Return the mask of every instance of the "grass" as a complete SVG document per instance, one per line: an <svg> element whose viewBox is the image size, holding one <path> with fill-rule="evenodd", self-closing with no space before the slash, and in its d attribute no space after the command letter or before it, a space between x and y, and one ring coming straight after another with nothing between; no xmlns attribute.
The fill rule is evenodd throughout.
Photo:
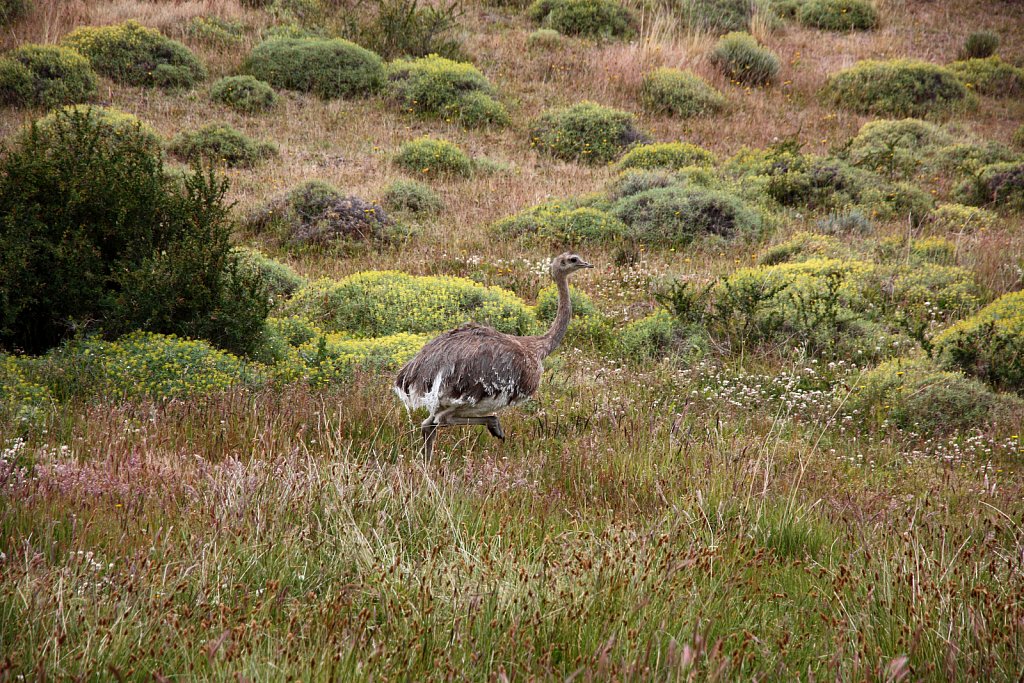
<svg viewBox="0 0 1024 683"><path fill-rule="evenodd" d="M354 378L322 389L301 381L273 382L162 402L77 400L0 420L0 677L270 679L386 679L797 680L1016 680L1024 654L1022 425L1018 412L975 430L932 436L864 421L845 398L870 368L805 356L797 342L727 354L721 340L691 330L647 347L634 360L572 342L552 356L536 400L503 414L504 444L471 427L440 432L435 461L418 458L418 421L407 416L389 391L390 372L357 372ZM943 65L957 59L967 33L996 30L1001 60L1018 65L1024 57L1024 7L991 2L880 3L876 30L828 35L789 21L781 31L750 30L782 63L780 79L771 89L733 85L708 59L716 39L629 2L638 19L636 41L592 42L567 36L545 50L525 48L536 26L522 11L469 2L462 20L465 56L496 86L508 108L509 126L476 128L403 114L381 96L336 100L289 90L273 109L252 117L206 100L210 83L239 72L244 57L265 38L271 15L228 0L170 3L118 0L79 4L36 0L25 18L4 29L3 46L56 42L76 25L109 25L133 18L189 45L211 74L195 91L148 90L102 81L102 103L138 117L165 139L220 120L279 147L275 161L227 171L238 217L310 179L377 203L408 174L391 161L401 144L425 136L454 142L473 159L500 159L508 169L464 178L428 178L441 209L415 215L419 236L397 245L348 251L323 248L286 252L263 236L239 235L311 280L387 268L415 275L457 276L510 290L530 305L550 281L544 269L555 248L548 242L498 238L490 226L529 207L603 191L620 171L615 165L566 162L531 150L528 130L542 112L587 100L628 112L653 141L698 144L719 159L793 138L807 155L841 149L872 117L829 105L817 96L830 75L864 59L915 58ZM624 242L587 242L583 256L599 266L573 281L617 330L660 310L651 293L677 279L702 286L749 264L822 218L795 210L780 212L776 234L763 240L642 249ZM888 237L915 238L933 231L954 243L956 259L994 296L1019 289L1024 229L1021 213L997 206L984 220L935 220L915 229L902 219L872 219L870 235L842 234L835 238L855 255ZM729 106L711 115L683 119L641 107L643 77L661 67L688 70L728 96ZM1009 143L1024 114L1021 99L980 97L977 110L950 112L951 123L981 140ZM245 27L228 49L192 34L197 16L213 16ZM9 139L39 112L0 110L0 135ZM928 184L945 201L955 181L942 175Z"/></svg>

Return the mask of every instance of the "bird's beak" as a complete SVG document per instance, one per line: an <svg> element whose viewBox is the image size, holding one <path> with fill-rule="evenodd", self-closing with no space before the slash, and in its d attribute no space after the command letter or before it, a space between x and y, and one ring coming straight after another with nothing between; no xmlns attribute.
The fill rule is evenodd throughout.
<svg viewBox="0 0 1024 683"><path fill-rule="evenodd" d="M582 268L595 268L593 267L595 266L590 263L586 262L582 262L581 265Z"/></svg>

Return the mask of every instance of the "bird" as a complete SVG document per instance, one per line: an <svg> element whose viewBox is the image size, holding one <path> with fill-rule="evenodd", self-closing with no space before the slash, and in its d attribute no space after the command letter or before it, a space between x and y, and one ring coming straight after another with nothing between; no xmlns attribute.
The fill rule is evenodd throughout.
<svg viewBox="0 0 1024 683"><path fill-rule="evenodd" d="M490 327L470 322L442 334L429 342L398 371L393 388L399 399L409 411L425 407L430 414L420 425L426 459L431 459L438 427L461 425L484 425L493 437L504 440L505 434L496 412L528 400L538 390L543 370L543 360L559 346L564 337L572 315L568 278L574 272L595 267L574 253L566 252L555 257L550 264L550 273L558 290L558 304L555 319L545 334L534 336L518 336L500 332Z"/></svg>

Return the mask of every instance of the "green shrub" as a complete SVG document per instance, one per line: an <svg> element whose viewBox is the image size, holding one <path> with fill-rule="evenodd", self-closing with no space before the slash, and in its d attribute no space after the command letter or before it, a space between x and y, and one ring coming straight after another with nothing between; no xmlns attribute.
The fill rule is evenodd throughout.
<svg viewBox="0 0 1024 683"><path fill-rule="evenodd" d="M395 180L384 190L383 203L386 208L393 211L405 211L416 214L436 214L442 210L443 204L440 197L433 189L419 182L410 180Z"/></svg>
<svg viewBox="0 0 1024 683"><path fill-rule="evenodd" d="M274 199L248 219L248 227L258 233L271 233L280 243L296 245L312 244L319 245L340 241L388 241L393 235L391 231L392 223L383 208L353 196L346 196L329 184L317 180L305 182L282 196Z"/></svg>
<svg viewBox="0 0 1024 683"><path fill-rule="evenodd" d="M833 31L869 30L877 27L879 22L879 15L874 6L866 0L809 0L799 7L796 16L800 23L811 27Z"/></svg>
<svg viewBox="0 0 1024 683"><path fill-rule="evenodd" d="M781 70L781 64L777 55L769 49L762 46L749 34L742 32L733 32L722 37L715 46L711 54L711 60L732 82L755 86L768 85L775 83Z"/></svg>
<svg viewBox="0 0 1024 683"><path fill-rule="evenodd" d="M190 38L207 45L224 49L238 47L243 41L246 26L237 21L233 21L214 16L196 16L187 25L185 31Z"/></svg>
<svg viewBox="0 0 1024 683"><path fill-rule="evenodd" d="M871 221L861 210L855 209L850 210L833 212L817 221L815 225L817 230L826 235L846 235L867 236L875 230Z"/></svg>
<svg viewBox="0 0 1024 683"><path fill-rule="evenodd" d="M424 136L405 143L399 147L393 159L394 163L401 168L411 173L427 176L442 176L449 175L467 177L473 174L473 163L470 157L458 146L448 141Z"/></svg>
<svg viewBox="0 0 1024 683"><path fill-rule="evenodd" d="M983 167L998 163L1013 161L1018 157L1011 149L998 142L990 141L981 143L962 142L953 144L934 150L931 164L933 172L959 177L975 176Z"/></svg>
<svg viewBox="0 0 1024 683"><path fill-rule="evenodd" d="M66 36L63 42L88 58L96 71L119 82L137 86L154 86L168 89L192 87L207 77L206 69L190 50L179 42L169 39L154 29L146 28L134 21L128 21L118 25L97 27L79 27Z"/></svg>
<svg viewBox="0 0 1024 683"><path fill-rule="evenodd" d="M980 169L975 176L966 181L955 190L954 194L958 201L973 206L986 206L1005 207L1019 211L1024 211L1024 161L991 164Z"/></svg>
<svg viewBox="0 0 1024 683"><path fill-rule="evenodd" d="M508 123L509 117L503 105L494 98L496 91L487 79L471 64L453 61L436 55L431 55L414 60L397 60L388 66L386 94L404 110L423 116L438 117L449 121L454 120L468 126Z"/></svg>
<svg viewBox="0 0 1024 683"><path fill-rule="evenodd" d="M563 109L549 110L534 122L531 129L531 138L533 146L559 159L592 164L601 164L611 162L633 143L646 141L646 136L635 128L633 116L626 112L586 101Z"/></svg>
<svg viewBox="0 0 1024 683"><path fill-rule="evenodd" d="M539 205L497 222L494 227L496 233L507 239L538 240L542 242L568 246L594 242L612 241L623 238L628 232L626 226L617 219L605 212L589 206L579 206L571 202L557 201Z"/></svg>
<svg viewBox="0 0 1024 683"><path fill-rule="evenodd" d="M552 284L538 291L537 302L534 311L537 320L543 324L548 325L553 322L557 314L558 298L558 292L556 286ZM570 286L570 299L572 306L572 313L574 318L582 318L600 315L600 311L587 294L579 290L575 286Z"/></svg>
<svg viewBox="0 0 1024 683"><path fill-rule="evenodd" d="M487 287L464 278L444 277L419 277L392 271L361 272L338 281L320 280L299 291L285 306L286 314L301 315L328 332L344 332L360 338L378 337L402 332L423 333L446 330L467 321L490 325L501 331L516 334L531 334L537 327L532 310L510 292L496 287Z"/></svg>
<svg viewBox="0 0 1024 683"><path fill-rule="evenodd" d="M1024 123L1016 128L1012 136L1011 141L1012 145L1019 150L1024 150Z"/></svg>
<svg viewBox="0 0 1024 683"><path fill-rule="evenodd" d="M31 5L31 0L0 0L0 27L5 27L22 17L28 10Z"/></svg>
<svg viewBox="0 0 1024 683"><path fill-rule="evenodd" d="M374 93L383 86L385 71L383 62L378 55L355 44L341 39L306 39L278 38L268 40L255 47L242 65L242 71L266 82L273 87L312 93L324 99L355 97Z"/></svg>
<svg viewBox="0 0 1024 683"><path fill-rule="evenodd" d="M279 97L268 83L248 75L223 77L211 85L210 96L212 100L228 106L237 111L245 113L254 113L267 111L275 107L279 101Z"/></svg>
<svg viewBox="0 0 1024 683"><path fill-rule="evenodd" d="M645 75L641 85L641 103L650 112L675 116L682 118L716 113L724 107L726 101L723 95L699 77L687 71L676 69L661 67Z"/></svg>
<svg viewBox="0 0 1024 683"><path fill-rule="evenodd" d="M716 162L716 158L712 153L696 145L683 142L658 143L639 145L635 146L626 153L618 163L620 169L636 168L641 169L655 169L662 168L675 170L692 166L712 167Z"/></svg>
<svg viewBox="0 0 1024 683"><path fill-rule="evenodd" d="M1024 394L1024 292L1014 292L1001 297L972 316L961 321L938 335L933 342L936 357L947 367L961 369L966 373L981 379L998 390L1009 390Z"/></svg>
<svg viewBox="0 0 1024 683"><path fill-rule="evenodd" d="M55 403L54 398L48 387L33 380L25 371L18 357L0 353L0 423L14 423L21 430L30 430L43 424Z"/></svg>
<svg viewBox="0 0 1024 683"><path fill-rule="evenodd" d="M289 296L299 289L307 284L307 280L288 265L267 256L257 249L242 247L236 247L233 251L237 258L239 271L243 277L258 281L262 284L263 289L275 296Z"/></svg>
<svg viewBox="0 0 1024 683"><path fill-rule="evenodd" d="M689 0L679 6L682 21L690 28L699 31L706 31L719 35L726 32L749 30L755 7L755 3L750 0Z"/></svg>
<svg viewBox="0 0 1024 683"><path fill-rule="evenodd" d="M991 211L981 208L954 203L944 203L933 209L929 216L929 223L940 230L971 233L981 230L987 230L994 227L998 219L998 215Z"/></svg>
<svg viewBox="0 0 1024 683"><path fill-rule="evenodd" d="M244 353L258 343L269 305L266 290L241 275L230 245L231 222L225 199L226 183L211 173L192 173L179 180L165 174L159 150L139 126L122 135L124 121L108 110L98 116L93 109L68 108L55 113L19 137L0 163L0 345L33 353L50 348L77 331L101 330L112 338L136 329L204 338L223 348ZM118 123L113 128L106 123L108 116Z"/></svg>
<svg viewBox="0 0 1024 683"><path fill-rule="evenodd" d="M564 44L565 40L564 36L556 30L547 28L541 28L534 31L527 36L527 47L531 49L546 50L553 50L559 48Z"/></svg>
<svg viewBox="0 0 1024 683"><path fill-rule="evenodd" d="M169 151L178 157L189 162L196 162L203 159L216 162L222 162L231 167L252 167L264 160L277 155L277 148L275 144L254 140L226 123L209 124L193 132L181 132L170 142Z"/></svg>
<svg viewBox="0 0 1024 683"><path fill-rule="evenodd" d="M676 335L676 325L672 316L666 310L659 310L652 314L630 323L620 332L618 340L618 350L621 356L636 362L648 362L664 356L668 351Z"/></svg>
<svg viewBox="0 0 1024 683"><path fill-rule="evenodd" d="M1000 40L998 35L989 31L978 31L970 34L965 41L962 53L963 59L983 59L994 55L999 46Z"/></svg>
<svg viewBox="0 0 1024 683"><path fill-rule="evenodd" d="M626 37L633 33L634 18L627 9L614 0L536 0L529 9L530 16L536 21L565 35L595 38L607 38Z"/></svg>
<svg viewBox="0 0 1024 683"><path fill-rule="evenodd" d="M667 187L678 184L679 180L674 174L665 169L649 170L627 169L619 174L617 178L610 183L607 189L608 197L613 201L652 189Z"/></svg>
<svg viewBox="0 0 1024 683"><path fill-rule="evenodd" d="M460 30L459 20L464 11L463 5L452 0L436 3L432 3L421 0L376 0L373 4L375 12L351 11L345 15L348 35L358 43L389 59L400 57L420 57L432 54L455 58L462 52L457 35Z"/></svg>
<svg viewBox="0 0 1024 683"><path fill-rule="evenodd" d="M854 165L892 177L913 177L924 163L927 154L937 146L952 144L953 138L935 125L918 119L907 118L900 120L879 120L867 122L850 142L847 151L849 161Z"/></svg>
<svg viewBox="0 0 1024 683"><path fill-rule="evenodd" d="M0 62L0 101L15 105L53 107L92 100L97 90L96 76L87 59L72 49L60 46L24 44L5 55Z"/></svg>
<svg viewBox="0 0 1024 683"><path fill-rule="evenodd" d="M849 249L833 237L805 232L798 232L786 241L766 249L759 259L759 263L763 265L775 265L781 263L796 262L822 258L848 258L852 256Z"/></svg>
<svg viewBox="0 0 1024 683"><path fill-rule="evenodd" d="M612 214L630 228L630 235L644 243L685 245L701 235L714 235L724 238L753 237L762 230L763 220L759 212L737 197L724 191L695 187L668 187L648 190L620 199L613 207Z"/></svg>
<svg viewBox="0 0 1024 683"><path fill-rule="evenodd" d="M973 107L977 102L951 70L937 65L917 60L901 59L888 61L864 60L849 68L831 76L823 91L824 98L832 104L861 113L896 117L919 116L947 113Z"/></svg>
<svg viewBox="0 0 1024 683"><path fill-rule="evenodd" d="M947 68L969 89L983 95L998 97L1015 97L1024 92L1024 69L1012 65L1002 61L998 56L992 56L987 58L971 59L950 63Z"/></svg>
<svg viewBox="0 0 1024 683"><path fill-rule="evenodd" d="M114 108L80 104L67 106L53 111L35 122L35 128L39 135L50 139L50 144L59 144L58 137L66 126L69 117L82 117L88 119L92 127L93 133L99 136L104 146L116 146L130 143L148 148L152 154L159 155L163 145L161 139L154 129L133 115Z"/></svg>
<svg viewBox="0 0 1024 683"><path fill-rule="evenodd" d="M858 422L865 428L875 428L881 425L890 425L924 435L955 432L975 429L985 426L1000 399L984 385L957 372L943 371L932 367L926 362L895 359L885 362L863 375L846 402L844 409L858 416Z"/></svg>

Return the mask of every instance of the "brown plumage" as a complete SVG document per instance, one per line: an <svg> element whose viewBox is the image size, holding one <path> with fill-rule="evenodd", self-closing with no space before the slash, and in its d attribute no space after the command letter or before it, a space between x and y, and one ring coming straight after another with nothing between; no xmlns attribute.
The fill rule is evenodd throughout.
<svg viewBox="0 0 1024 683"><path fill-rule="evenodd" d="M575 254L565 253L552 260L551 273L557 285L559 298L556 317L551 327L543 336L518 336L506 334L485 326L469 323L441 335L431 341L399 371L393 388L408 409L427 408L429 415L421 426L426 454L430 458L437 427L454 425L485 425L493 436L503 439L505 435L495 412L525 401L537 391L543 371L542 361L561 343L571 318L571 308L567 278L575 270L594 267Z"/></svg>

